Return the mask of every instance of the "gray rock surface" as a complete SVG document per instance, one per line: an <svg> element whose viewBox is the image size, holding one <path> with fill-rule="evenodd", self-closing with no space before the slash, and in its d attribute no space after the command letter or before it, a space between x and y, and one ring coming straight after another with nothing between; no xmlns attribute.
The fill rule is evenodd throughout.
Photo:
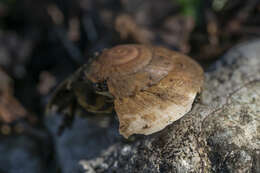
<svg viewBox="0 0 260 173"><path fill-rule="evenodd" d="M260 172L260 40L255 40L237 46L232 49L209 69L206 73L205 84L204 89L199 98L194 104L192 109L189 113L179 120L170 125L162 131L152 135L138 138L131 143L116 142L103 149L96 157L87 158L79 162L85 171L90 173L99 172L175 172L179 173L220 172L232 172L236 173L253 172Z"/></svg>
<svg viewBox="0 0 260 173"><path fill-rule="evenodd" d="M101 151L106 149L118 141L120 141L121 137L118 133L118 127L115 125L119 123L108 116L106 120L102 119L100 121L97 119L81 118L83 117L76 116L71 128L65 129L61 136L58 135L58 129L61 122L61 116L46 116L46 124L52 136L56 159L62 173L78 173L82 172L82 167L77 163L82 159L90 159L95 158L99 156Z"/></svg>
<svg viewBox="0 0 260 173"><path fill-rule="evenodd" d="M43 131L34 130L34 134L20 135L5 136L1 136L0 151L1 155L0 156L0 172L3 173L44 173L48 172L50 173L54 172L51 167L53 162L49 159L52 151L50 145L48 135L42 132Z"/></svg>

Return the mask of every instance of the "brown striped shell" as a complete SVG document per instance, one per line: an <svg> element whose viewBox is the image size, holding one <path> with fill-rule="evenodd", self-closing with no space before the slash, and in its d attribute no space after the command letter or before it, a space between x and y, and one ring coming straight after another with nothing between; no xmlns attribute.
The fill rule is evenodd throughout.
<svg viewBox="0 0 260 173"><path fill-rule="evenodd" d="M133 134L143 134L147 135L159 131L180 118L190 110L196 95L201 89L203 82L203 70L196 62L187 56L171 50L162 47L133 44L134 45L120 45L104 51L90 66L85 75L88 79L94 83L99 83L106 82L109 92L114 98L114 104L120 123L120 133L127 138Z"/></svg>

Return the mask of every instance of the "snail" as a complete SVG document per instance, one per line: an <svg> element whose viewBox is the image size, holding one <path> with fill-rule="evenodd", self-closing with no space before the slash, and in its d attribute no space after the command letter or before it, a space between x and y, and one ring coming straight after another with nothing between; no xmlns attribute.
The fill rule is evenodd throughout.
<svg viewBox="0 0 260 173"><path fill-rule="evenodd" d="M184 116L191 109L193 101L202 88L204 75L203 70L199 64L187 56L163 47L147 45L133 44L117 45L110 49L105 50L93 60L82 67L66 81L61 84L48 105L49 109L55 105L59 109L63 109L70 100L65 97L75 98L79 104L89 112L98 113L110 113L114 108L119 120L119 131L126 139L133 134L141 134L148 135L159 131L163 129L168 125ZM60 97L64 98L66 101L62 103L58 101ZM92 99L95 98L93 106L89 104Z"/></svg>

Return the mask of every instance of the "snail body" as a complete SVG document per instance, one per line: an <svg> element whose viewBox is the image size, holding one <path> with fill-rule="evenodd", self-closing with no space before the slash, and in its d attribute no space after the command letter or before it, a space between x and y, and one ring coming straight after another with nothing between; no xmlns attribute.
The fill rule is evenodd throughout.
<svg viewBox="0 0 260 173"><path fill-rule="evenodd" d="M191 108L197 93L200 92L203 82L203 69L194 60L182 54L162 47L133 44L129 45L120 45L104 51L83 70L84 79L90 83L99 85L105 83L106 87L106 91L99 91L94 88L98 94L108 97L113 98L114 108L120 123L119 132L126 138L133 134L141 134L148 135L161 130L187 113Z"/></svg>

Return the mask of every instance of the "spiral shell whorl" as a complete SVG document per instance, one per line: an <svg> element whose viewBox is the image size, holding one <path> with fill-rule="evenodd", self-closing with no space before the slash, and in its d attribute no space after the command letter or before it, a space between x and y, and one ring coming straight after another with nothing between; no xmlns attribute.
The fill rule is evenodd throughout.
<svg viewBox="0 0 260 173"><path fill-rule="evenodd" d="M136 47L127 45L120 45L122 46L117 46L113 48L106 52L104 56L106 57L106 61L109 61L115 65L125 64L126 63L130 61L136 59L134 58L138 58L139 53L140 53L138 49Z"/></svg>
<svg viewBox="0 0 260 173"><path fill-rule="evenodd" d="M122 76L131 74L135 73L140 70L150 62L152 58L153 54L152 50L149 46L130 44L126 45L120 45L104 51L91 66L90 68L90 72L87 76L94 82L99 82L103 80L107 80L109 77L114 76Z"/></svg>

